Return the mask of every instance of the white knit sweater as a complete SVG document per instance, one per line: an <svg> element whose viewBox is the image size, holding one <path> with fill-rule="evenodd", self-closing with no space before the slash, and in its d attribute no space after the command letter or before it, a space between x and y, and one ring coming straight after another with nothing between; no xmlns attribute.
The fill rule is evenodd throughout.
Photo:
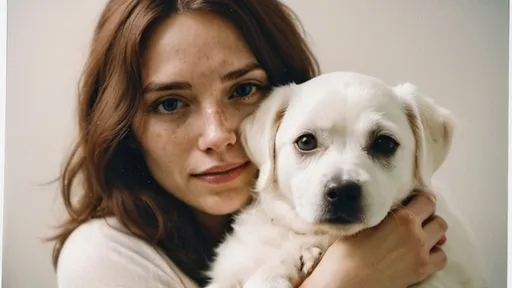
<svg viewBox="0 0 512 288"><path fill-rule="evenodd" d="M92 220L82 225L73 232L65 243L58 262L57 275L58 288L142 288L146 287L157 288L197 288L199 287L177 268L175 264L159 249L127 233L120 232L112 227L120 228L119 223L113 218Z"/></svg>

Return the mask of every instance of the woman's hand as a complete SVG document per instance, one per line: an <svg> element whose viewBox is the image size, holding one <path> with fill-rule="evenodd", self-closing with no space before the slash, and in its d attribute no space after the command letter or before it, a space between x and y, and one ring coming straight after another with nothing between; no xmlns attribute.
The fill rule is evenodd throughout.
<svg viewBox="0 0 512 288"><path fill-rule="evenodd" d="M440 216L432 216L435 211L435 197L432 193L421 192L411 202L390 214L377 226L366 230L356 235L336 241L327 251L314 271L304 282L301 287L317 287L398 288L404 288L424 280L429 275L444 268L447 261L447 256L440 247L446 240L447 223Z"/></svg>

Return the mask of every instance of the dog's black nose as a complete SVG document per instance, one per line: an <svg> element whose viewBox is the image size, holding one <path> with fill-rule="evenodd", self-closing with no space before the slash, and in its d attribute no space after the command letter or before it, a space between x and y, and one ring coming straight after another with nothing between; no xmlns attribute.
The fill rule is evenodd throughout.
<svg viewBox="0 0 512 288"><path fill-rule="evenodd" d="M326 188L326 197L329 202L335 203L339 205L343 203L344 204L356 204L360 200L362 188L360 184L354 181L347 181L339 183L329 183Z"/></svg>
<svg viewBox="0 0 512 288"><path fill-rule="evenodd" d="M339 224L347 224L359 222L361 220L362 208L361 210L362 187L358 182L352 181L331 181L327 183L325 190L325 201L327 205L326 217L328 222Z"/></svg>

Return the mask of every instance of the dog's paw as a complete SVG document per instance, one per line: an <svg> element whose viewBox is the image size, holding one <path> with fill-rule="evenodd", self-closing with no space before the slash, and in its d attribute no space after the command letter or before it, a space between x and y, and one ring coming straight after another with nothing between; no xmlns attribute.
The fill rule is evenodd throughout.
<svg viewBox="0 0 512 288"><path fill-rule="evenodd" d="M302 250L300 258L301 262L301 272L304 273L305 277L309 276L311 272L315 269L317 265L320 261L323 255L323 254L322 250L316 247L309 247Z"/></svg>

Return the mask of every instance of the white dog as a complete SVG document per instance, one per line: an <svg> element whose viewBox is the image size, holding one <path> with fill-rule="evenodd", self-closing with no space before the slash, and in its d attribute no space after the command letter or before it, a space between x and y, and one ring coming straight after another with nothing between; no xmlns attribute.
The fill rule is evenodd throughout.
<svg viewBox="0 0 512 288"><path fill-rule="evenodd" d="M290 85L276 88L262 104L260 108L243 122L241 128L242 141L250 158L260 168L255 190L256 200L236 217L233 232L218 249L216 258L208 275L213 279L208 288L235 288L296 287L316 265L322 254L338 237L352 234L380 223L391 209L406 198L414 188L429 189L432 175L443 163L450 148L453 134L453 120L451 112L436 105L433 100L419 94L411 83L390 88L377 79L356 73L336 72L322 75L300 85ZM462 224L446 207L442 198L438 197L436 213L442 216L448 223L447 241L443 247L449 259L446 268L428 278L416 287L443 288L483 288L487 286L480 270L478 256L471 239L471 235Z"/></svg>

